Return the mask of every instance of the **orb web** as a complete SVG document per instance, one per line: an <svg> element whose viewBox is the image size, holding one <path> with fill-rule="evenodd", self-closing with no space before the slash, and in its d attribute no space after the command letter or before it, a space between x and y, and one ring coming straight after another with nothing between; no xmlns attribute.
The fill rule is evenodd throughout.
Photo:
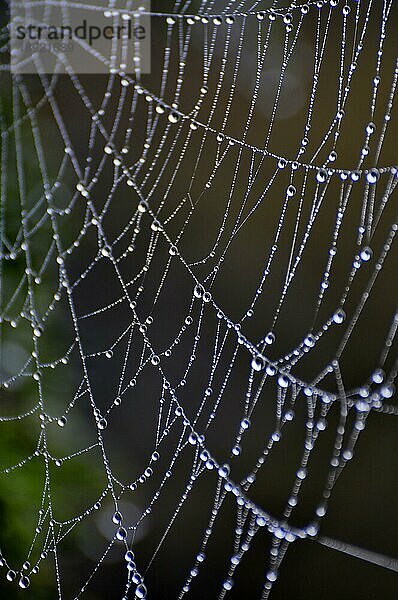
<svg viewBox="0 0 398 600"><path fill-rule="evenodd" d="M34 596L43 576L57 598L87 598L105 569L113 589L97 597L248 597L269 598L277 594L292 547L322 546L395 572L398 560L372 547L337 539L326 525L333 500L356 463L361 463L361 440L368 435L382 437L386 421L398 416L395 400L397 312L394 249L397 226L394 101L398 72L394 33L398 24L394 1L298 2L176 0L151 11L153 50L151 74L128 75L108 57L97 57L109 66L108 77L81 76L72 71L64 54L54 75L11 75L8 64L7 27L2 28L1 97L1 272L2 398L0 422L4 440L1 478L24 530L18 554L8 548L13 532L1 540L3 578ZM261 566L248 583L247 567L255 554L261 554ZM17 489L32 477L36 483L20 504ZM171 576L161 565L171 554L178 559ZM111 17L130 11L110 1ZM83 568L72 571L72 557L85 556ZM156 572L167 592L157 596Z"/></svg>

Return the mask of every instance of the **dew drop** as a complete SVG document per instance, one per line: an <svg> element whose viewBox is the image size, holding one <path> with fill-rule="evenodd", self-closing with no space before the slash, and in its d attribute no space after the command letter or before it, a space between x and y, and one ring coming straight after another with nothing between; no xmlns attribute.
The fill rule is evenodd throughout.
<svg viewBox="0 0 398 600"><path fill-rule="evenodd" d="M202 297L204 293L204 289L202 285L199 284L195 286L194 291L194 296L197 298L202 298Z"/></svg>
<svg viewBox="0 0 398 600"><path fill-rule="evenodd" d="M345 311L342 309L340 308L334 313L333 318L334 323L339 324L343 323L346 317Z"/></svg>
<svg viewBox="0 0 398 600"><path fill-rule="evenodd" d="M368 183L373 184L377 183L378 179L379 181L380 174L378 170L376 169L371 169L371 170L367 172L366 177Z"/></svg>
<svg viewBox="0 0 398 600"><path fill-rule="evenodd" d="M289 380L287 376L285 375L280 375L278 379L278 385L283 388L287 388L289 384Z"/></svg>
<svg viewBox="0 0 398 600"><path fill-rule="evenodd" d="M26 576L22 576L19 580L19 587L23 589L25 589L29 587L30 583L30 579Z"/></svg>
<svg viewBox="0 0 398 600"><path fill-rule="evenodd" d="M135 593L135 596L140 599L142 599L146 598L147 593L147 589L145 585L141 583L137 586Z"/></svg>
<svg viewBox="0 0 398 600"><path fill-rule="evenodd" d="M319 169L316 175L316 179L318 182L319 183L325 183L327 179L328 175L328 174L327 170L322 168L323 169Z"/></svg>
<svg viewBox="0 0 398 600"><path fill-rule="evenodd" d="M260 515L256 518L256 524L260 526L260 527L264 527L266 524L266 520L264 516Z"/></svg>
<svg viewBox="0 0 398 600"><path fill-rule="evenodd" d="M232 452L234 456L239 456L241 452L241 448L238 444L233 447Z"/></svg>
<svg viewBox="0 0 398 600"><path fill-rule="evenodd" d="M297 471L297 475L298 479L303 480L306 478L307 474L306 469L302 468L301 468Z"/></svg>
<svg viewBox="0 0 398 600"><path fill-rule="evenodd" d="M373 252L370 247L367 246L363 248L360 253L360 257L364 262L368 262L372 257L373 256Z"/></svg>
<svg viewBox="0 0 398 600"><path fill-rule="evenodd" d="M230 468L228 464L225 464L220 467L219 466L218 473L219 475L224 478L228 477L230 472Z"/></svg>
<svg viewBox="0 0 398 600"><path fill-rule="evenodd" d="M197 434L193 432L191 432L188 438L188 442L192 445L196 445L197 441Z"/></svg>
<svg viewBox="0 0 398 600"><path fill-rule="evenodd" d="M101 418L98 422L98 429L102 430L106 429L107 425L107 420L105 418Z"/></svg>
<svg viewBox="0 0 398 600"><path fill-rule="evenodd" d="M280 169L284 169L286 166L287 162L284 158L280 158L278 162L278 168Z"/></svg>
<svg viewBox="0 0 398 600"><path fill-rule="evenodd" d="M286 192L288 197L292 197L296 194L296 190L295 186L291 185L289 185Z"/></svg>
<svg viewBox="0 0 398 600"><path fill-rule="evenodd" d="M275 341L275 334L273 332L269 332L265 338L265 343L268 345L270 345L274 343Z"/></svg>
<svg viewBox="0 0 398 600"><path fill-rule="evenodd" d="M120 524L122 521L122 517L121 513L117 511L117 512L114 513L112 517L112 521L116 524Z"/></svg>
<svg viewBox="0 0 398 600"><path fill-rule="evenodd" d="M180 117L177 113L173 112L172 112L168 115L168 119L170 123L175 124L179 121Z"/></svg>
<svg viewBox="0 0 398 600"><path fill-rule="evenodd" d="M241 427L243 430L247 430L250 426L250 420L248 418L244 418L241 422Z"/></svg>
<svg viewBox="0 0 398 600"><path fill-rule="evenodd" d="M318 531L318 527L317 524L310 524L306 529L307 534L312 537L317 535Z"/></svg>
<svg viewBox="0 0 398 600"><path fill-rule="evenodd" d="M332 151L329 155L328 159L330 162L334 162L337 158L337 154L336 151Z"/></svg>
<svg viewBox="0 0 398 600"><path fill-rule="evenodd" d="M368 402L361 400L357 402L356 402L355 406L358 412L367 412L370 410L370 406Z"/></svg>
<svg viewBox="0 0 398 600"><path fill-rule="evenodd" d="M117 530L116 537L118 540L123 541L125 540L127 536L127 532L125 528L122 527Z"/></svg>
<svg viewBox="0 0 398 600"><path fill-rule="evenodd" d="M256 356L255 358L254 356L251 362L251 367L256 371L262 371L260 370L264 369L265 363L264 359L260 356Z"/></svg>
<svg viewBox="0 0 398 600"><path fill-rule="evenodd" d="M233 585L233 581L230 577L223 582L223 588L228 591L232 589Z"/></svg>
<svg viewBox="0 0 398 600"><path fill-rule="evenodd" d="M274 376L276 373L276 369L274 365L270 364L266 366L266 373L270 376Z"/></svg>
<svg viewBox="0 0 398 600"><path fill-rule="evenodd" d="M394 393L395 389L393 384L387 384L382 387L380 392L383 398L388 399L392 397Z"/></svg>
<svg viewBox="0 0 398 600"><path fill-rule="evenodd" d="M372 374L372 378L373 382L379 384L383 382L385 375L384 371L382 369L378 369Z"/></svg>
<svg viewBox="0 0 398 600"><path fill-rule="evenodd" d="M133 583L137 584L137 585L141 583L142 581L142 576L137 572L136 571L133 575L132 579Z"/></svg>
<svg viewBox="0 0 398 600"><path fill-rule="evenodd" d="M309 348L312 348L315 344L315 339L313 335L311 334L309 334L304 340L304 345Z"/></svg>

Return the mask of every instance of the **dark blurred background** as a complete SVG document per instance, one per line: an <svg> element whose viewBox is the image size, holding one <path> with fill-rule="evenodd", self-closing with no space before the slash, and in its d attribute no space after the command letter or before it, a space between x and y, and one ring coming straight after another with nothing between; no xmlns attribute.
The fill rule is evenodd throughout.
<svg viewBox="0 0 398 600"><path fill-rule="evenodd" d="M124 157L134 180L159 219L200 282L217 266L211 292L215 302L255 345L268 333L283 289L300 196L289 202L271 271L252 317L246 316L271 250L292 170L281 171L260 205L256 204L275 169L276 159L256 154L253 165L259 172L244 205L241 221L248 217L222 257L245 197L252 153L236 144L230 148L207 188L217 151L228 147L213 134L190 130L188 120L172 124L160 114L148 148L148 102L130 86L123 88L118 77L79 76L83 96L67 75L50 78L24 76L13 95L10 75L1 71L2 153L2 256L11 255L5 239L15 242L16 258L2 260L1 380L11 384L1 390L1 416L23 414L38 403L38 385L31 375L32 330L25 301L27 285L13 298L26 266L19 236L21 219L16 170L15 138L16 96L24 115L28 96L35 111L49 181L59 183L52 194L63 250L82 239L64 261L73 288L73 302L79 318L119 300L123 293L112 266L99 252L102 243L83 197L76 193L77 178L52 111L56 104L76 160L92 179L104 156L104 137L97 131L91 139L93 122L88 103L98 112L115 149L124 147L126 131L132 130ZM193 347L202 304L197 299L190 308L194 283L177 258L170 259L168 242L160 234L148 272L141 272L154 243L150 215L144 214L135 233L138 193L122 181L113 189L115 167L109 158L89 193L115 256L125 256L118 264L142 322L150 315L147 333L188 417L193 420L208 389L218 322L213 305L204 305L200 337L186 385L180 385ZM48 416L67 414L67 424L60 428L55 421L47 425L47 442L53 458L66 457L98 441L87 393L69 407L83 376L67 297L63 288L50 313L45 312L58 290L59 267L52 250L42 273L38 272L54 241L43 195L43 174L29 118L20 127L26 190L37 313L45 316L39 344L43 365L41 381ZM112 407L103 437L114 478L128 485L145 471L154 449L162 381L157 368L149 363L135 376L143 352L142 335L134 331L120 390L128 334L105 355L131 322L131 311L124 301L78 322L94 399L103 415ZM280 18L274 24L250 127L244 132L255 87L258 21L254 16L246 18L240 67L234 80L243 18L237 17L233 26L219 25L207 81L203 79L204 35L211 41L215 25L196 24L186 59L177 110L190 115L201 97L196 119L227 135L262 149L267 137L283 59L285 27ZM372 411L350 461L336 484L320 534L398 559L396 503L398 491L395 417ZM309 331L318 331L338 306L358 247L358 231L366 186L363 179L354 186L345 213L329 285L314 325L313 317L339 206L341 182L334 176L329 184L298 269L275 324L275 343L266 350L273 361L297 348ZM146 568L172 518L189 478L195 448L188 446L181 450L159 500L136 531L133 547L151 599L176 599L195 561L212 509L217 481L214 471L199 477L147 572ZM336 114L343 15L341 2L332 11L314 8L305 16L285 74L268 148L274 154L294 159L304 133L313 78L316 27L326 39L308 144L300 162L310 163ZM236 336L229 331L197 429L202 432L219 393L222 398L215 418L206 432L206 444L220 463L231 462L231 478L239 482L249 472L275 428L276 386L272 380L263 387L238 457L230 458L243 412L251 359L245 347L239 349L225 389L223 384L236 347ZM398 587L398 574L307 540L290 544L270 598L304 600L394 600ZM396 309L397 281L394 248L389 253L339 364L348 391L366 383L379 360ZM20 571L34 536L44 483L44 461L41 455L0 478L0 547L10 566ZM382 3L373 3L337 144L338 155L333 167L353 170L358 163L369 120L381 30ZM99 509L91 512L58 543L63 598L76 598L115 533L110 497L104 498ZM308 414L302 394L280 443L274 447L248 496L276 518L281 518L302 456ZM108 483L98 447L57 465L50 461L52 503L56 522L73 518L93 506ZM331 362L371 275L396 215L396 192L389 197L371 241L373 259L359 270L344 308L348 318L342 327L332 327L292 371L305 381L311 381ZM236 501L229 494L217 517L203 563L187 597L217 599L233 553ZM308 476L291 520L299 528L313 521L327 474L339 417L338 404L328 412L328 424L311 455ZM134 524L146 509L170 465L183 429L177 420L161 444L153 476L122 496L121 507L127 523ZM396 66L397 6L392 5L384 42L374 122L377 127L362 168L373 167ZM15 464L35 451L40 433L39 410L24 419L1 422L0 452L1 470ZM268 566L271 535L263 528L237 570L231 598L259 598ZM123 543L115 543L81 596L88 600L121 599L127 575ZM27 591L6 580L7 567L1 571L0 598L56 599L54 556L49 552ZM159 98L168 24L158 15L151 20L152 72L142 76L142 86ZM178 25L170 36L170 65L162 99L169 107L174 102L179 59ZM377 165L396 163L397 116L394 106ZM309 171L298 229L299 241L304 237L316 188L314 171ZM353 54L356 2L348 2L345 74ZM391 176L384 172L375 188L374 213L380 207ZM32 549L31 566L38 561L48 526L48 517ZM332 135L312 162L321 166L330 152ZM189 313L192 318L169 357L163 353L171 346ZM219 78L228 29L232 31L223 79ZM171 12L172 2L152 3L153 12ZM386 373L392 370L397 349L393 344L385 365ZM328 375L319 386L336 393L336 381ZM222 128L232 84L235 88L228 120ZM293 174L296 188L302 190L304 169ZM367 3L361 2L359 32L363 26ZM294 10L292 37L299 22L299 11ZM166 394L165 411L175 409ZM229 196L237 164L235 191ZM264 44L268 25L264 23L261 40ZM196 206L191 215L188 192ZM192 2L188 13L200 9ZM117 238L129 222L127 234ZM50 84L54 103L48 102ZM113 403L121 395L120 407Z"/></svg>

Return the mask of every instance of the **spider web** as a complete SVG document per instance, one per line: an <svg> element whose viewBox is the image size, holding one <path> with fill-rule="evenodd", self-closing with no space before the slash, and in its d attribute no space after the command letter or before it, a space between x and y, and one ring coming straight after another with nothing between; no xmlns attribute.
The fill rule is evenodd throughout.
<svg viewBox="0 0 398 600"><path fill-rule="evenodd" d="M170 578L170 597L248 597L239 577L261 539L262 570L255 582L258 598L269 598L287 574L282 567L292 545L310 541L397 572L398 560L360 547L322 534L334 493L355 461L358 441L369 431L382 436L384 422L398 415L395 404L397 310L393 247L397 226L393 103L398 73L394 42L398 14L393 1L321 2L186 1L178 0L151 12L153 41L152 74L129 76L109 61L109 77L82 77L71 71L64 54L55 75L10 75L6 26L2 31L1 243L2 429L11 428L29 439L29 453L22 447L14 462L2 455L2 480L34 474L41 486L41 495L24 499L31 542L19 563L3 541L1 561L6 579L35 595L35 580L50 569L58 597L85 598L113 556L118 598L157 597L148 582L176 534L183 549L180 566ZM89 567L71 580L65 558L81 551L91 538ZM218 571L209 590L202 575L217 552ZM117 18L122 8L109 3L110 18Z"/></svg>

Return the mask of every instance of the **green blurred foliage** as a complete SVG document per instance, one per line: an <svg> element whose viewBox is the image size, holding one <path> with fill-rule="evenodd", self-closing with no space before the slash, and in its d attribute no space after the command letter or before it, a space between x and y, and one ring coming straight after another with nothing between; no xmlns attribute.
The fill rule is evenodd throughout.
<svg viewBox="0 0 398 600"><path fill-rule="evenodd" d="M29 560L32 568L40 557L48 527L48 517L39 533L35 534L45 483L45 460L43 455L32 457L38 446L40 431L39 409L21 420L3 421L0 426L0 549L10 567L19 572L37 535ZM21 370L33 349L31 326L21 313L27 310L27 287L25 282L15 302L9 302L23 277L26 266L25 255L23 251L15 260L1 260L0 380L4 382ZM84 455L84 460L68 461L60 467L56 467L50 457L50 481L56 468L62 475L61 482L53 492L54 497L63 497L63 503L71 515L81 513L81 486L84 481L85 497L96 498L103 487L103 483L99 467L89 455ZM5 185L5 202L1 212L2 228L8 240L23 242L19 232L21 225L21 212L14 136L10 134L7 139L6 151L8 156L3 181ZM38 405L38 383L32 378L29 366L25 373L6 389L2 386L0 390L0 416L18 416ZM32 134L27 121L21 130L27 208L31 209L39 201L43 186ZM63 306L51 315L46 332L44 353L53 357L62 356L68 342L63 334L65 330ZM49 600L55 597L54 555L50 552L45 560L40 562L40 572L30 578L34 580L33 597L37 600ZM34 301L40 315L44 313L57 288L58 274L55 266L50 264L45 278L34 287ZM62 373L62 385L52 383L51 393L52 399L51 414L62 414L75 383L72 365ZM6 73L0 73L0 112L2 129L12 126L14 117L11 79ZM41 265L51 243L51 223L47 220L32 240L31 249L32 261ZM69 433L63 436L55 423L49 426L57 433L49 432L51 456L67 456L74 441ZM18 586L19 573L12 584L6 580L7 566L0 569L0 598L15 599L27 596ZM72 548L76 530L72 530L62 547L67 561ZM76 414L74 426L80 431L85 429L84 414ZM50 137L53 124L48 118L45 127L46 135ZM0 253L5 254L9 251L1 237ZM12 468L28 457L32 458L17 468ZM49 176L56 180L56 171ZM51 380L44 373L43 381ZM44 510L49 505L45 501ZM14 319L16 326L10 324Z"/></svg>

